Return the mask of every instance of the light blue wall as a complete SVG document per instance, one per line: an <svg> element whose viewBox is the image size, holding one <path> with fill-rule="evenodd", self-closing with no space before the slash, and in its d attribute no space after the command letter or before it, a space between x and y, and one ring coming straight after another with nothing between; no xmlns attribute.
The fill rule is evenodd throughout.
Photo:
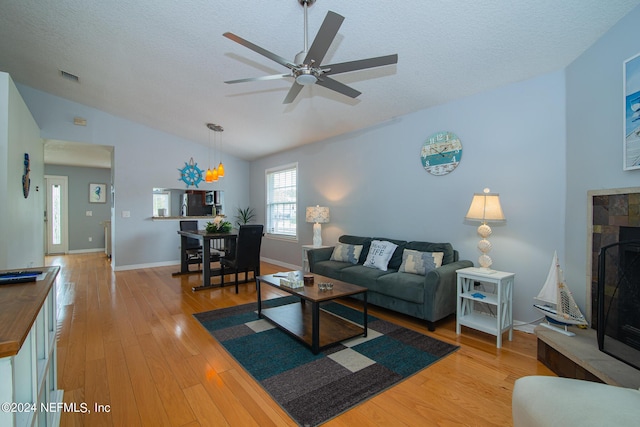
<svg viewBox="0 0 640 427"><path fill-rule="evenodd" d="M10 76L0 71L0 269L17 269L44 265L44 227L43 214L44 210L43 143L39 135L38 126ZM22 180L24 173L24 153L29 153L30 163L30 170L29 174L31 185L27 198L23 197Z"/></svg>
<svg viewBox="0 0 640 427"><path fill-rule="evenodd" d="M640 21L640 7L637 7L567 68L567 164L566 169L567 197L566 202L567 210L565 234L566 246L565 256L566 260L565 276L580 307L585 307L588 286L586 278L588 254L587 235L587 191L594 190L634 187L640 186L640 170L623 171L623 64L625 60L640 53L640 38L638 32Z"/></svg>
<svg viewBox="0 0 640 427"><path fill-rule="evenodd" d="M115 195L112 216L113 238L113 265L117 270L140 267L173 264L179 261L179 237L177 233L179 226L177 221L152 221L152 191L153 187L174 188L186 188L179 180L179 170L192 156L201 168L209 155L207 147L106 113L26 86L17 86L41 130L41 138L54 139L110 146L114 146L113 175ZM235 211L236 207L249 205L249 163L225 154L226 177L217 183L201 183L200 189L224 189L227 210ZM86 127L72 125L75 115L88 119ZM129 218L122 217L123 210L131 213ZM201 128L206 132L205 119Z"/></svg>
<svg viewBox="0 0 640 427"><path fill-rule="evenodd" d="M476 224L465 224L464 218L474 193L489 187L500 195L507 221L505 225L494 226L492 235L494 268L516 273L514 308L516 319L529 321L540 317L532 308L533 298L544 283L554 250L564 252L565 190L565 72L559 71L444 105L397 118L374 127L258 160L251 164L251 204L259 213L259 221L264 221L264 169L293 162L299 164L298 215L299 242L293 243L266 238L263 244L263 256L300 266L301 245L312 243L312 225L304 222L304 207L318 204L331 207L331 222L323 225L323 239L326 244L333 244L341 234L350 234L416 240L451 242L463 258L478 261ZM431 176L423 169L419 155L423 143L430 134L445 130L455 132L464 144L461 165L448 176Z"/></svg>
<svg viewBox="0 0 640 427"><path fill-rule="evenodd" d="M70 226L68 232L68 248L70 252L83 252L105 248L104 226L102 222L111 219L111 195L107 192L106 203L89 203L89 183L102 183L107 184L107 189L110 189L111 175L111 170L102 168L75 167L56 165L45 165L45 175L68 176L68 222ZM91 216L86 215L87 210L92 212Z"/></svg>

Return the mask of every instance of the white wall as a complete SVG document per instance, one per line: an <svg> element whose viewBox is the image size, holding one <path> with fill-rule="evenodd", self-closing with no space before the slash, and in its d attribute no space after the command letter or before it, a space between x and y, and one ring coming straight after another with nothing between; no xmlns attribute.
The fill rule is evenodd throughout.
<svg viewBox="0 0 640 427"><path fill-rule="evenodd" d="M640 20L640 7L636 7L632 12L624 17L604 36L567 68L567 165L566 169L567 197L566 202L567 210L565 235L566 245L566 257L565 276L579 306L584 309L587 297L587 261L588 257L587 236L587 190L636 187L640 184L640 170L623 171L623 61L640 53L640 39L637 34ZM584 312L586 317L591 314Z"/></svg>
<svg viewBox="0 0 640 427"><path fill-rule="evenodd" d="M440 106L403 116L371 128L254 161L251 166L251 204L259 213L259 220L264 222L264 169L297 161L299 165L298 214L299 243L268 239L263 242L262 256L300 266L300 245L312 243L312 225L304 222L304 207L318 204L331 207L331 223L322 225L324 243L333 244L342 233L403 239L451 242L461 253L461 257L477 263L477 224L465 224L464 218L474 192L481 192L485 186L500 194L507 221L505 225L494 226L492 235L494 268L517 273L514 297L514 314L517 319L530 321L541 317L532 307L533 299L545 281L554 250L564 252L565 149L565 73L560 71ZM452 131L460 137L463 145L463 156L460 166L449 175L433 177L422 168L419 149L430 134L444 130Z"/></svg>
<svg viewBox="0 0 640 427"><path fill-rule="evenodd" d="M153 187L174 188L186 188L185 184L179 181L179 170L192 156L202 169L210 156L207 147L106 113L26 86L17 86L40 128L42 139L54 139L110 146L114 147L113 178L115 193L112 222L113 232L113 266L118 270L150 266L176 264L179 259L179 237L177 233L179 226L178 221L152 221L152 191ZM217 183L200 183L199 189L220 189L225 191L226 211L233 213L237 207L246 207L249 202L249 163L228 155L224 155L226 177ZM86 127L72 125L75 115L88 119ZM130 211L130 217L122 218L122 211ZM206 132L205 119L201 129Z"/></svg>
<svg viewBox="0 0 640 427"><path fill-rule="evenodd" d="M0 269L12 269L44 265L44 224L43 220L44 210L44 184L43 142L40 138L38 127L12 80L8 74L0 72L0 244ZM28 198L24 197L22 187L22 177L24 173L24 153L29 153L31 186Z"/></svg>

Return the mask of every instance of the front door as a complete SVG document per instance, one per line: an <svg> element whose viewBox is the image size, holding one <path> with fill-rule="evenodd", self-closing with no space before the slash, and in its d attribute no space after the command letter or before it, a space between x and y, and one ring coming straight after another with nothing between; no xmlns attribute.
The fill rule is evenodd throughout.
<svg viewBox="0 0 640 427"><path fill-rule="evenodd" d="M46 244L47 254L63 254L68 252L68 178L65 176L47 176L45 178L47 190L47 199L45 220L46 222Z"/></svg>

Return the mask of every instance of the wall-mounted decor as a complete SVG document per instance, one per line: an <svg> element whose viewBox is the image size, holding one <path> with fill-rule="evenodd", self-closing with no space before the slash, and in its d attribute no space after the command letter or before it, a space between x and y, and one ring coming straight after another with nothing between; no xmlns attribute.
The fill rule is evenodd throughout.
<svg viewBox="0 0 640 427"><path fill-rule="evenodd" d="M623 169L627 170L640 169L640 54L639 54L625 61L623 69L624 93L624 122Z"/></svg>
<svg viewBox="0 0 640 427"><path fill-rule="evenodd" d="M203 179L203 172L197 165L191 157L189 163L185 162L185 166L179 170L180 172L180 176L179 180L181 180L188 186L194 186L198 189L198 185Z"/></svg>
<svg viewBox="0 0 640 427"><path fill-rule="evenodd" d="M455 133L446 131L444 132L438 132L430 135L424 143L421 150L421 161L426 171L433 175L445 175L451 172L458 166L462 156L462 146L460 140Z"/></svg>
<svg viewBox="0 0 640 427"><path fill-rule="evenodd" d="M106 184L98 183L89 183L89 203L106 203Z"/></svg>
<svg viewBox="0 0 640 427"><path fill-rule="evenodd" d="M30 189L30 179L29 175L30 169L30 160L29 155L28 153L24 153L24 173L22 177L22 185L24 198L28 198L29 193Z"/></svg>

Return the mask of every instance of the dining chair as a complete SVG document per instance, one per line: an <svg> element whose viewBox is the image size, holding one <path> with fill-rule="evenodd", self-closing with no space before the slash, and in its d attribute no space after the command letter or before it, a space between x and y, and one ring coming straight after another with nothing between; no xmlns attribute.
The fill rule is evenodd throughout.
<svg viewBox="0 0 640 427"><path fill-rule="evenodd" d="M198 263L198 270L200 270L203 257L202 247L199 240L195 238L187 237L186 240L186 247L181 249L182 255L185 259L187 263L187 269L189 264ZM180 220L180 231L198 231L198 222L191 220Z"/></svg>
<svg viewBox="0 0 640 427"><path fill-rule="evenodd" d="M248 279L248 274L249 270L253 271L254 278L260 275L260 255L261 243L263 235L263 225L241 225L239 229L234 251L220 258L221 270L221 286L224 286L224 274L235 273L235 292L238 293L238 272L245 272L245 283ZM225 273L226 267L230 270Z"/></svg>

